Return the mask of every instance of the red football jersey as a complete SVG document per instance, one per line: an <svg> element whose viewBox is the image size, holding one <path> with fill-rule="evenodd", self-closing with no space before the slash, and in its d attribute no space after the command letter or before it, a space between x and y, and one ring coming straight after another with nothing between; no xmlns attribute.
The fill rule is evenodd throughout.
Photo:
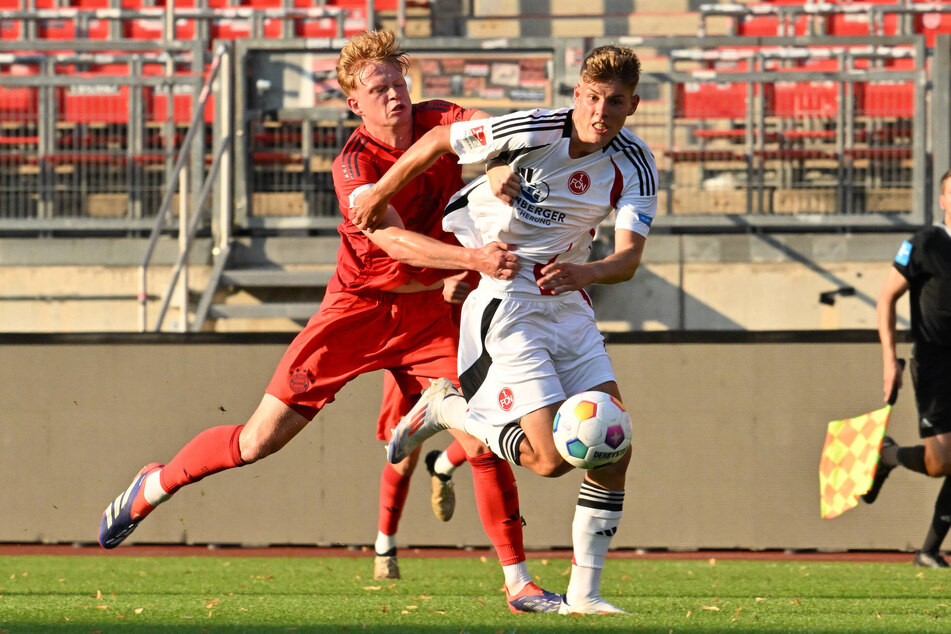
<svg viewBox="0 0 951 634"><path fill-rule="evenodd" d="M334 186L344 221L337 227L343 242L338 250L336 271L327 288L328 292L350 291L355 292L364 289L388 290L402 285L414 279L428 286L456 271L413 267L393 259L371 241L352 223L349 199L352 192L362 186L376 183L404 152L376 139L361 125L349 138L342 151L333 161L332 170ZM448 154L441 157L425 172L408 183L391 201L407 229L447 242L456 243L454 236L442 230L442 212L450 197L464 185L460 167L454 155ZM414 142L430 129L440 125L469 119L477 112L442 100L432 100L413 105Z"/></svg>

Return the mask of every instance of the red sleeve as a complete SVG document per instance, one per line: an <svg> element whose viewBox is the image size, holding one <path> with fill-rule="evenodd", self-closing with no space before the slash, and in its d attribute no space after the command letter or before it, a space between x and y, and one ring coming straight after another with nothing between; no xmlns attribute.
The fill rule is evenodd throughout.
<svg viewBox="0 0 951 634"><path fill-rule="evenodd" d="M450 124L456 122L469 120L478 113L478 109L465 108L453 103L442 100L432 100L414 104L416 125L425 131L440 125Z"/></svg>
<svg viewBox="0 0 951 634"><path fill-rule="evenodd" d="M353 192L360 187L376 183L382 175L380 165L376 162L373 152L369 146L351 137L340 154L334 160L332 164L332 178L340 209L345 218L350 219L350 197Z"/></svg>

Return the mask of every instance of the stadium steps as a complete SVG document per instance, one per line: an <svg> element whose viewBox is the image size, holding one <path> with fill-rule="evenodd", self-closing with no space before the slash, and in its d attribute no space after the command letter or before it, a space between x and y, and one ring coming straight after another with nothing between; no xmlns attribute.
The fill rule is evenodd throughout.
<svg viewBox="0 0 951 634"><path fill-rule="evenodd" d="M326 287L334 273L336 249L339 244L339 236L323 236L284 242L284 248L279 247L271 251L252 242L235 242L218 257L196 311L192 329L196 331L206 329L208 321L215 320L215 330L232 329L221 321L244 320L258 325L243 324L241 329L267 329L265 320L291 320L301 325L318 312Z"/></svg>

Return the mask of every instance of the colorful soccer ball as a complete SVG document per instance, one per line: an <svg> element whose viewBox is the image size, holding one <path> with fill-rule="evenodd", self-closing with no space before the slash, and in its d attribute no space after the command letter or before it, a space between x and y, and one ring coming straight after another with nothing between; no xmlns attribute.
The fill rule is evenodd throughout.
<svg viewBox="0 0 951 634"><path fill-rule="evenodd" d="M622 403L605 392L589 391L577 394L567 399L561 406L555 416L553 427L554 441L559 452L566 461L577 468L586 470L603 466L618 461L626 452L631 442L632 430L630 419Z"/></svg>

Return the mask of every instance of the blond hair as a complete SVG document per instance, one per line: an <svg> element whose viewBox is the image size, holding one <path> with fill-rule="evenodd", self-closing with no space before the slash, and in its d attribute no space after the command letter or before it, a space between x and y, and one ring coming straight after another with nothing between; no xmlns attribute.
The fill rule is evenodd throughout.
<svg viewBox="0 0 951 634"><path fill-rule="evenodd" d="M399 46L393 33L384 29L361 32L352 36L341 51L336 68L337 74L337 81L344 93L348 96L355 90L363 70L367 65L373 63L392 64L399 68L401 73L405 74L409 66L408 54Z"/></svg>
<svg viewBox="0 0 951 634"><path fill-rule="evenodd" d="M581 79L586 83L602 83L616 80L625 85L636 89L640 75L640 62L634 51L629 47L613 45L605 45L591 50L584 59L581 68Z"/></svg>

